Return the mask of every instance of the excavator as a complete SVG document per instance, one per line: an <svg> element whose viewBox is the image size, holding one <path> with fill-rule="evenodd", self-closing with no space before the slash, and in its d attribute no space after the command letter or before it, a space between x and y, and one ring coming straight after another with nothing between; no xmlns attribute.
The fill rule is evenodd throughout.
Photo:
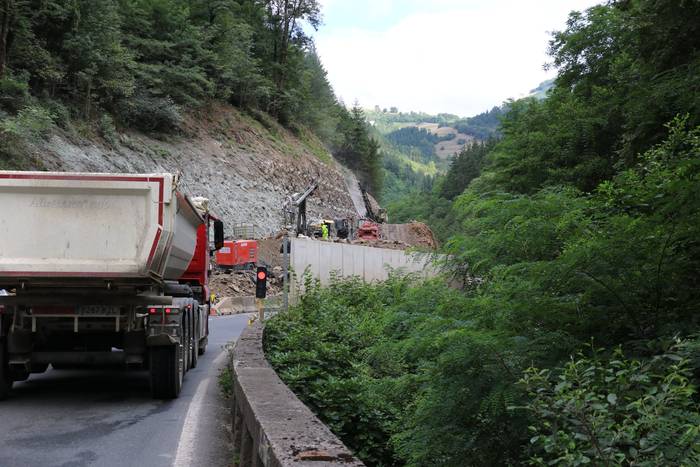
<svg viewBox="0 0 700 467"><path fill-rule="evenodd" d="M380 207L376 200L371 196L364 186L360 183L360 188L367 213L367 219L361 223L357 232L357 238L365 240L378 240L380 237L380 232L379 225L387 222L388 220L386 210Z"/></svg>
<svg viewBox="0 0 700 467"><path fill-rule="evenodd" d="M296 227L295 231L296 235L308 235L307 215L306 211L307 207L307 199L315 192L318 187L318 183L317 180L313 180L308 186L304 192L300 193L295 193L288 198L284 208L285 224L291 226L294 221L296 221Z"/></svg>

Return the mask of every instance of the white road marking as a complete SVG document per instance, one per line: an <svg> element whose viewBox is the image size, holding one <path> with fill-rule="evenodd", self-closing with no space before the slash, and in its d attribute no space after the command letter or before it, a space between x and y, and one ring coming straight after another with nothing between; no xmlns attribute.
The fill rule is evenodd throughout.
<svg viewBox="0 0 700 467"><path fill-rule="evenodd" d="M212 377L208 377L200 382L186 414L174 462L174 467L186 467L193 465L195 453L198 427L207 393ZM213 368L218 368L222 362L222 360L226 358L227 352L222 351L213 362Z"/></svg>

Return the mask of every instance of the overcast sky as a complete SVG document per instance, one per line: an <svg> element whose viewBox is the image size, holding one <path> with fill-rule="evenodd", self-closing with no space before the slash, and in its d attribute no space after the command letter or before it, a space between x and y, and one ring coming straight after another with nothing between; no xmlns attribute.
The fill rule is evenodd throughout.
<svg viewBox="0 0 700 467"><path fill-rule="evenodd" d="M350 105L357 99L363 107L397 107L402 111L448 112L464 116L472 116L501 103L506 99L521 97L555 73L543 71L550 31L563 29L570 10L585 10L601 0L320 0L323 6L324 25L314 34L317 48L337 95Z"/></svg>

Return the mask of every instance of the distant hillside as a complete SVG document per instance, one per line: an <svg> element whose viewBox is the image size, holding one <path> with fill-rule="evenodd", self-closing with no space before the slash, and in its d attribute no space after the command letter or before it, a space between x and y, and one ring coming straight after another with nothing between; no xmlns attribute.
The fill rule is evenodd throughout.
<svg viewBox="0 0 700 467"><path fill-rule="evenodd" d="M507 112L508 105L507 103L500 106L495 106L490 110L469 118L459 120L453 124L457 130L478 140L486 140L491 137L499 135L500 121L501 117Z"/></svg>
<svg viewBox="0 0 700 467"><path fill-rule="evenodd" d="M414 152L419 154L422 162L427 163L434 162L439 163L441 159L445 159L456 152L460 151L462 146L467 142L467 136L459 134L454 128L448 127L441 127L436 123L421 123L415 126L408 126L394 131L386 135L387 139L393 143L400 149L410 154Z"/></svg>
<svg viewBox="0 0 700 467"><path fill-rule="evenodd" d="M528 97L534 97L541 100L547 97L547 92L554 86L555 78L548 80L541 83L535 88L530 91Z"/></svg>
<svg viewBox="0 0 700 467"><path fill-rule="evenodd" d="M444 170L436 165L437 158L433 155L428 157L418 148L430 149L432 143L422 144L417 147L402 146L396 143L397 138L395 134L393 141L373 127L372 137L378 142L382 156L383 189L381 195L382 203L392 202L412 192L430 190L433 185L436 176ZM423 130L423 134L429 134Z"/></svg>

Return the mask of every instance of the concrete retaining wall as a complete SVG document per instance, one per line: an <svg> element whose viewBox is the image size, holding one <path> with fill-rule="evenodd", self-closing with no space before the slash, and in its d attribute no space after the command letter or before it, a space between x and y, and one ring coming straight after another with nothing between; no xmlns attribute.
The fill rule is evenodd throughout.
<svg viewBox="0 0 700 467"><path fill-rule="evenodd" d="M263 328L259 322L243 331L233 351L231 363L234 377L232 409L234 446L237 458L235 467L279 466L318 467L343 465L349 467L364 466L346 447L283 383L265 359L262 347Z"/></svg>
<svg viewBox="0 0 700 467"><path fill-rule="evenodd" d="M329 284L331 272L335 271L339 277L357 276L368 282L375 281L382 281L388 278L388 267L394 269L400 269L410 273L419 273L426 276L436 275L437 271L432 265L428 255L417 253L408 253L402 250L395 250L299 238L293 238L291 244L291 265L299 280L307 270L324 285Z"/></svg>

